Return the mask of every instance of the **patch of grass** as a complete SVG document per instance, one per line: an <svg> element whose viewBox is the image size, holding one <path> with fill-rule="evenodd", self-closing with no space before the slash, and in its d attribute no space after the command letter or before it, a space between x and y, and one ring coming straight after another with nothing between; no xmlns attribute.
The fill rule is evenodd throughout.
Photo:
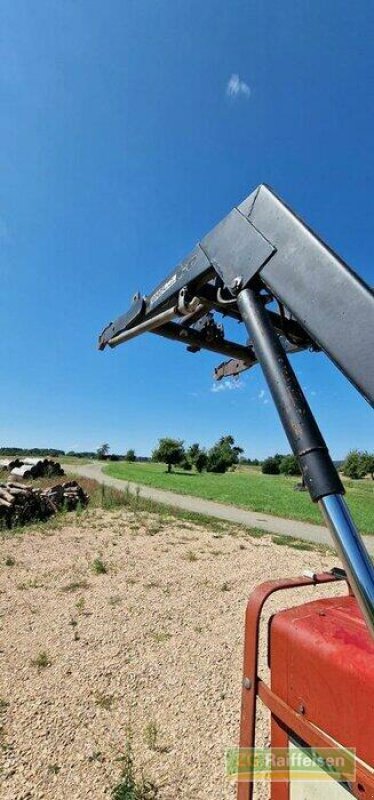
<svg viewBox="0 0 374 800"><path fill-rule="evenodd" d="M185 559L190 562L195 562L199 559L198 558L195 552L191 550L189 550L185 556Z"/></svg>
<svg viewBox="0 0 374 800"><path fill-rule="evenodd" d="M44 584L42 583L37 579L30 579L27 581L22 582L19 584L17 584L17 589L21 590L34 589L44 588Z"/></svg>
<svg viewBox="0 0 374 800"><path fill-rule="evenodd" d="M102 693L98 692L97 692L95 696L95 701L96 705L103 709L108 711L111 710L113 705L114 699L113 695L106 695Z"/></svg>
<svg viewBox="0 0 374 800"><path fill-rule="evenodd" d="M55 764L50 764L52 765L48 765L48 772L53 775L57 775L61 769L61 768L59 765Z"/></svg>
<svg viewBox="0 0 374 800"><path fill-rule="evenodd" d="M78 613L83 613L85 606L85 599L82 595L75 604L76 610L77 608Z"/></svg>
<svg viewBox="0 0 374 800"><path fill-rule="evenodd" d="M101 751L93 751L93 752L88 758L89 763L96 762L102 763L105 760Z"/></svg>
<svg viewBox="0 0 374 800"><path fill-rule="evenodd" d="M66 593L73 592L84 589L88 589L89 587L89 583L84 579L81 580L73 581L61 588L61 591ZM78 602L84 601L84 598L80 598L82 599Z"/></svg>
<svg viewBox="0 0 374 800"><path fill-rule="evenodd" d="M51 661L46 651L41 651L35 658L31 660L31 665L36 666L39 670L44 669L50 666L52 662Z"/></svg>
<svg viewBox="0 0 374 800"><path fill-rule="evenodd" d="M171 638L171 634L167 632L163 631L158 631L160 632L153 632L152 634L152 638L158 643L163 643L167 641Z"/></svg>
<svg viewBox="0 0 374 800"><path fill-rule="evenodd" d="M108 570L107 566L106 565L102 560L102 559L98 557L94 559L94 560L91 567L93 572L98 575L105 574L107 574Z"/></svg>
<svg viewBox="0 0 374 800"><path fill-rule="evenodd" d="M118 595L113 595L111 596L110 596L108 601L109 603L109 605L113 606L113 607L121 604L122 602L122 598Z"/></svg>
<svg viewBox="0 0 374 800"><path fill-rule="evenodd" d="M279 546L285 546L301 551L311 551L323 553L331 552L331 548L325 545L316 544L307 542L303 540L296 539L285 535L272 535L271 539L273 543Z"/></svg>
<svg viewBox="0 0 374 800"><path fill-rule="evenodd" d="M15 566L16 562L15 558L11 556L7 556L5 560L5 565L9 567Z"/></svg>
<svg viewBox="0 0 374 800"><path fill-rule="evenodd" d="M295 519L319 524L323 524L323 519L318 507L310 501L308 493L294 492L294 486L298 479L281 476L263 475L260 471L253 468L243 471L228 472L224 474L204 473L200 474L194 473L185 474L180 471L168 474L163 464L149 463L135 463L121 462L108 464L103 470L108 474L120 479L179 493L208 499L286 518ZM374 534L374 495L372 482L367 480L355 481L344 480L346 491L346 499L361 533ZM142 497L139 502L145 503Z"/></svg>
<svg viewBox="0 0 374 800"><path fill-rule="evenodd" d="M144 731L144 735L145 741L150 750L155 751L157 750L158 734L158 727L155 721L151 720L146 726Z"/></svg>
<svg viewBox="0 0 374 800"><path fill-rule="evenodd" d="M159 791L157 785L152 781L145 778L143 773L138 777L136 772L130 736L127 737L125 753L121 760L123 761L123 767L120 781L113 789L111 795L111 800L157 800L159 796Z"/></svg>

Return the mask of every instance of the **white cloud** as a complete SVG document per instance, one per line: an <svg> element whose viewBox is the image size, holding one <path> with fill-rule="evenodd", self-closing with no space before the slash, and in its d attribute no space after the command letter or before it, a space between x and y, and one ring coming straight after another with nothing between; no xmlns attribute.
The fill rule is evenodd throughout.
<svg viewBox="0 0 374 800"><path fill-rule="evenodd" d="M264 404L268 404L269 402L269 400L266 392L263 388L259 393L258 395L258 399Z"/></svg>
<svg viewBox="0 0 374 800"><path fill-rule="evenodd" d="M219 382L214 383L211 388L211 392L215 393L224 391L228 391L240 389L244 388L244 382L239 379L232 378L230 379L226 379Z"/></svg>
<svg viewBox="0 0 374 800"><path fill-rule="evenodd" d="M249 98L251 91L249 85L245 81L241 80L238 74L232 74L226 86L226 93L228 97L237 98L240 94L244 97Z"/></svg>

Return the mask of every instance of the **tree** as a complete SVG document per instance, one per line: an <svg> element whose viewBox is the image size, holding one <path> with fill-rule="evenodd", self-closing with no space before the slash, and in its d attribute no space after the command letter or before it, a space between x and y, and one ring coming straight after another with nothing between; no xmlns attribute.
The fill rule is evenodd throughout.
<svg viewBox="0 0 374 800"><path fill-rule="evenodd" d="M152 460L154 461L166 463L168 467L168 473L171 472L172 465L180 464L185 458L185 453L183 441L166 437L160 439L157 446L152 454Z"/></svg>
<svg viewBox="0 0 374 800"><path fill-rule="evenodd" d="M210 449L208 454L207 469L209 472L224 473L230 467L239 462L239 457L243 450L240 446L235 445L234 437L227 435L220 438L218 442Z"/></svg>
<svg viewBox="0 0 374 800"><path fill-rule="evenodd" d="M135 450L133 449L129 449L126 453L124 457L125 460L129 462L134 462L136 461L136 457Z"/></svg>
<svg viewBox="0 0 374 800"><path fill-rule="evenodd" d="M279 467L280 472L285 475L292 476L300 475L301 472L297 458L293 455L286 455L281 461Z"/></svg>
<svg viewBox="0 0 374 800"><path fill-rule="evenodd" d="M108 443L103 443L97 450L97 455L98 459L102 459L106 456L108 455L110 447Z"/></svg>
<svg viewBox="0 0 374 800"><path fill-rule="evenodd" d="M261 470L263 474L276 475L280 474L280 470L279 461L274 457L267 457L262 464Z"/></svg>
<svg viewBox="0 0 374 800"><path fill-rule="evenodd" d="M190 446L187 452L187 458L192 465L194 466L198 473L200 473L207 467L208 457L206 451L200 447L199 443L195 443Z"/></svg>
<svg viewBox="0 0 374 800"><path fill-rule="evenodd" d="M374 454L366 453L364 455L365 460L366 474L370 475L372 480L374 480Z"/></svg>
<svg viewBox="0 0 374 800"><path fill-rule="evenodd" d="M368 471L368 467L367 454L358 450L351 450L346 457L343 466L343 475L352 479L359 479L364 478Z"/></svg>

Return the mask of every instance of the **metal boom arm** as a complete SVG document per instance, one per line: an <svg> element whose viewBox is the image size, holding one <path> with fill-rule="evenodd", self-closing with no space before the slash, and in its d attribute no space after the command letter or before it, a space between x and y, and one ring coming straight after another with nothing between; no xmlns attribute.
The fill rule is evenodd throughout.
<svg viewBox="0 0 374 800"><path fill-rule="evenodd" d="M230 360L219 365L214 374L218 380L227 375L236 375L258 362L262 367L292 449L297 458L312 499L320 504L358 601L371 631L374 636L374 571L373 566L342 497L344 490L325 443L286 355L304 349L323 350L370 404L374 404L374 295L370 288L265 185L260 185L246 200L228 214L150 295L143 297L137 294L129 311L107 326L99 338L99 348L114 347L146 331L182 342L193 352L206 349L230 356ZM226 340L222 324L217 324L213 315L217 312L243 323L251 339L244 344Z"/></svg>

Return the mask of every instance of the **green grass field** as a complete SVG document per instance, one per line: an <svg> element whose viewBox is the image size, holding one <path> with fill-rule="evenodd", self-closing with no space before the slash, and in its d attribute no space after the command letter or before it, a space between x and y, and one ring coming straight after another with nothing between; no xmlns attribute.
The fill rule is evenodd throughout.
<svg viewBox="0 0 374 800"><path fill-rule="evenodd" d="M322 516L317 506L311 502L308 493L295 492L294 487L298 479L279 476L268 476L255 469L242 470L221 475L209 473L189 473L176 469L172 474L167 474L165 465L153 463L134 463L120 462L108 464L104 469L106 473L114 477L183 494L191 495L282 517L316 523L322 523ZM361 533L374 534L374 482L368 481L345 481L346 499Z"/></svg>

